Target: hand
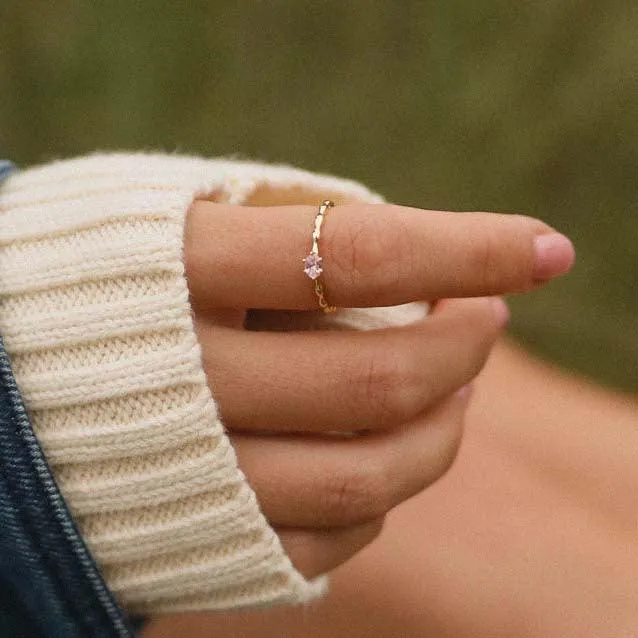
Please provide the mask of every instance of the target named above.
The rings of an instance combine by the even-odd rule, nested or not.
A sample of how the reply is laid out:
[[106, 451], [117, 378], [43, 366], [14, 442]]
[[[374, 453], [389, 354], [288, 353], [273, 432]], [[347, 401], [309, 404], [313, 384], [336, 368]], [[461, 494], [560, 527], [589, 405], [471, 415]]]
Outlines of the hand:
[[638, 404], [635, 397], [618, 395], [570, 377], [512, 347], [494, 347], [489, 362], [475, 383], [474, 399], [468, 413], [463, 445], [452, 469], [437, 484], [394, 510], [379, 540], [333, 574], [329, 596], [307, 607], [271, 609], [240, 614], [182, 616], [153, 623], [144, 634], [145, 638], [184, 635], [194, 638], [219, 634], [229, 638], [258, 635], [262, 638], [279, 638], [283, 626], [288, 638], [420, 638], [424, 636], [464, 638], [629, 638], [638, 635], [638, 545], [636, 541], [637, 484]]
[[[185, 237], [186, 272], [207, 376], [238, 455], [240, 465], [297, 568], [310, 577], [339, 565], [378, 535], [385, 513], [441, 476], [451, 464], [459, 444], [467, 395], [453, 394], [478, 374], [508, 314], [500, 300], [481, 298], [448, 302], [430, 318], [405, 326], [365, 332], [262, 333], [242, 329], [247, 308], [313, 310], [318, 307], [312, 286], [302, 271], [301, 260], [308, 252], [315, 207], [303, 206], [261, 208], [224, 205], [198, 200], [189, 211]], [[513, 216], [436, 213], [390, 205], [347, 205], [331, 210], [322, 228], [321, 250], [325, 266], [324, 278], [331, 303], [344, 307], [393, 305], [415, 300], [498, 294], [532, 288], [569, 268], [574, 254], [568, 241], [537, 220]], [[336, 432], [366, 432], [358, 436], [316, 436]], [[533, 247], [538, 237], [546, 249], [538, 254]]]

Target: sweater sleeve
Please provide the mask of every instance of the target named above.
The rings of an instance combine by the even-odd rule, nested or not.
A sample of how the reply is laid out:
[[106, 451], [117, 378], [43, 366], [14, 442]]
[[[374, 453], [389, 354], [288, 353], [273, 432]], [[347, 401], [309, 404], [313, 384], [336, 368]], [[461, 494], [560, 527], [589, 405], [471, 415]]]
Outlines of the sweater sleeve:
[[[379, 202], [383, 200], [357, 183], [286, 167], [247, 162], [149, 154], [111, 154], [57, 162], [11, 176], [0, 191], [0, 328], [37, 436], [70, 509], [111, 590], [128, 612], [141, 613], [222, 609], [305, 601], [322, 594], [325, 578], [307, 581], [292, 565], [239, 468], [201, 364], [201, 354], [193, 326], [182, 258], [184, 219], [194, 198], [215, 196], [223, 201], [242, 203], [276, 194], [279, 203], [322, 200]], [[317, 320], [336, 328], [366, 328], [412, 320], [417, 309], [339, 312], [335, 318]]]

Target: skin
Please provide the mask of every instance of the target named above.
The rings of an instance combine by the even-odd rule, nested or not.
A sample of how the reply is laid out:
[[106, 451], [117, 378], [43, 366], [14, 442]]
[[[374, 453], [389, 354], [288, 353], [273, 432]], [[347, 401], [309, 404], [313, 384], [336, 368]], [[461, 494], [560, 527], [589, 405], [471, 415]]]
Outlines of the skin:
[[607, 391], [541, 363], [511, 344], [499, 344], [476, 382], [461, 449], [453, 466], [437, 483], [396, 508], [388, 517], [382, 534], [367, 548], [333, 573], [329, 597], [307, 607], [232, 614], [188, 615], [155, 619], [146, 629], [144, 638], [160, 638], [177, 635], [199, 638], [223, 635], [229, 638], [276, 637], [299, 638], [423, 638], [487, 638], [577, 636], [581, 638], [627, 638], [635, 636], [638, 626], [638, 545], [636, 541], [638, 467], [636, 463], [638, 403], [635, 398]]
[[[440, 297], [470, 297], [441, 304], [433, 316], [406, 326], [363, 332], [256, 332], [244, 330], [247, 309], [317, 310], [317, 298], [299, 263], [308, 250], [309, 230], [316, 211], [314, 206], [242, 207], [199, 200], [189, 210], [185, 235], [185, 265], [205, 371], [238, 455], [239, 464], [256, 493], [264, 513], [277, 532], [296, 567], [309, 578], [335, 568], [371, 542], [380, 533], [386, 513], [435, 481], [448, 469], [458, 450], [469, 393], [458, 392], [479, 373], [507, 319], [507, 310], [495, 294], [532, 289], [569, 269], [574, 256], [570, 243], [540, 221], [521, 216], [478, 213], [454, 214], [389, 205], [344, 205], [332, 210], [322, 228], [321, 251], [327, 265], [324, 278], [332, 303], [347, 307], [390, 305]], [[263, 263], [253, 255], [268, 255], [268, 277], [263, 276]], [[324, 436], [336, 432], [354, 433], [358, 436]], [[537, 251], [539, 237], [546, 250]]]

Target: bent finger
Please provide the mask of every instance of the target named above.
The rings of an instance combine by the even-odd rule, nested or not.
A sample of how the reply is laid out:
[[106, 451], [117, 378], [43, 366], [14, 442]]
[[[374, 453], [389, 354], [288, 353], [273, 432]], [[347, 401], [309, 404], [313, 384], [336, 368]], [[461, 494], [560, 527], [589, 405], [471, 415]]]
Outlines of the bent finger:
[[327, 528], [352, 525], [384, 516], [389, 510], [434, 482], [448, 469], [455, 457], [461, 438], [464, 414], [469, 395], [457, 393], [429, 413], [406, 425], [392, 431], [351, 437], [251, 436], [235, 434], [231, 436], [240, 467], [256, 493], [264, 514], [273, 525], [306, 528]]
[[278, 529], [277, 533], [283, 546], [297, 569], [307, 578], [313, 578], [326, 573], [341, 565], [377, 538], [383, 528], [383, 519], [378, 519], [346, 528], [326, 530]]
[[405, 326], [359, 332], [318, 331], [281, 333], [244, 331], [204, 324], [198, 325], [204, 365], [212, 392], [219, 403], [225, 422], [229, 428], [242, 431], [297, 432], [330, 432], [341, 429], [348, 431], [391, 428], [410, 421], [471, 380], [483, 366], [497, 337], [504, 318], [495, 312], [502, 308], [502, 302], [488, 299], [451, 300], [445, 309], [435, 315]]

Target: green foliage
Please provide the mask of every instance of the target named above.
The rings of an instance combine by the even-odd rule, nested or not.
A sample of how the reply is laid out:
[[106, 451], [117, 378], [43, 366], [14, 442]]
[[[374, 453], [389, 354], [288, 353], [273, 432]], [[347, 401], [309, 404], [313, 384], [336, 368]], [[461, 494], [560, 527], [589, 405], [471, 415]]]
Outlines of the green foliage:
[[544, 291], [512, 300], [515, 331], [541, 352], [568, 365], [629, 389], [638, 389], [638, 299], [638, 221], [636, 217], [638, 15], [634, 0], [537, 0], [515, 3], [497, 0], [447, 2], [380, 0], [271, 1], [140, 0], [27, 2], [4, 0], [0, 7], [0, 153], [26, 164], [98, 149], [163, 149], [214, 155], [233, 155], [292, 164], [360, 179], [396, 202], [431, 208], [530, 212], [567, 232], [576, 242], [580, 260], [572, 275]]

